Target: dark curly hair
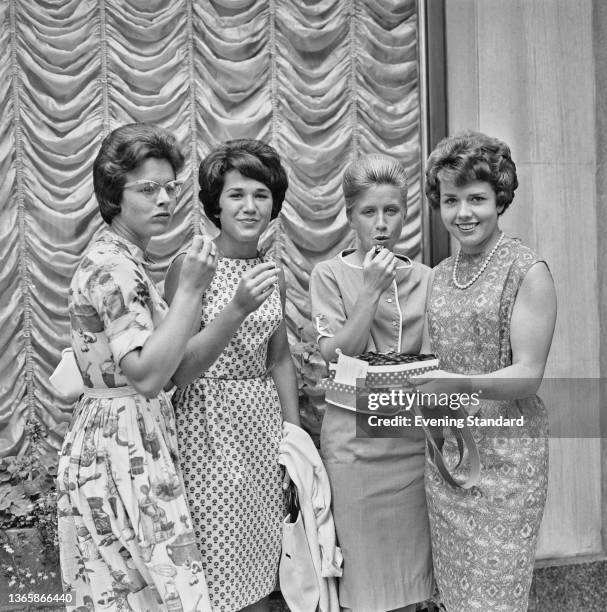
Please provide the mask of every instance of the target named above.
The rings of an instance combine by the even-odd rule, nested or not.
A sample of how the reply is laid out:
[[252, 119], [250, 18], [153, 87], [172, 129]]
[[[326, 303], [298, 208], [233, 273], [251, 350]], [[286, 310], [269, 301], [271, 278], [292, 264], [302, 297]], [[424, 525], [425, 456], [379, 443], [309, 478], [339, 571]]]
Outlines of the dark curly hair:
[[120, 213], [124, 186], [127, 173], [137, 169], [147, 158], [165, 159], [169, 162], [176, 176], [183, 167], [185, 159], [173, 134], [156, 125], [144, 123], [133, 123], [115, 129], [103, 140], [98, 154], [93, 163], [93, 185], [101, 215], [106, 223], [111, 224], [113, 218]]
[[474, 181], [484, 181], [491, 185], [496, 195], [496, 202], [499, 214], [503, 213], [512, 202], [518, 183], [515, 164], [512, 159], [510, 149], [507, 144], [500, 140], [478, 132], [468, 131], [441, 140], [429, 156], [426, 171], [426, 179], [425, 192], [431, 207], [438, 208], [440, 204], [440, 178], [447, 179], [459, 187]]
[[237, 139], [228, 141], [213, 149], [205, 159], [201, 162], [199, 170], [199, 198], [203, 205], [205, 214], [217, 227], [221, 229], [219, 200], [224, 186], [224, 179], [227, 172], [234, 169], [246, 177], [261, 182], [271, 191], [272, 197], [271, 219], [276, 218], [281, 210], [288, 184], [287, 174], [275, 149], [262, 141], [254, 139]]

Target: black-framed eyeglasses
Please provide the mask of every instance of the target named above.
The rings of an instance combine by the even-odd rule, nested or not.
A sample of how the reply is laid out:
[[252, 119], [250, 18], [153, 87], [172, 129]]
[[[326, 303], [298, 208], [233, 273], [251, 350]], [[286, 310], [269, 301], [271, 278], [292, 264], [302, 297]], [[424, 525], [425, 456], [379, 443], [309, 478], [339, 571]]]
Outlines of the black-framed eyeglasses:
[[124, 188], [139, 187], [138, 191], [150, 199], [156, 199], [161, 189], [164, 189], [170, 199], [174, 199], [177, 198], [181, 191], [182, 181], [174, 180], [162, 184], [152, 180], [138, 180], [136, 181], [128, 182], [123, 186]]

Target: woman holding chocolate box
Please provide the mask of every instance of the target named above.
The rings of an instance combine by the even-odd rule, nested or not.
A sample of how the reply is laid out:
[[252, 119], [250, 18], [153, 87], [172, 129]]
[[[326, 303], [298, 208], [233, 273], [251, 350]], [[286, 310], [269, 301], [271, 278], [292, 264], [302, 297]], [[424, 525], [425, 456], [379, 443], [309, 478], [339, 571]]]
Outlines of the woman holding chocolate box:
[[[467, 393], [480, 392], [482, 400], [475, 414], [482, 419], [524, 417], [524, 425], [513, 430], [472, 426], [480, 454], [481, 474], [479, 485], [467, 490], [451, 486], [444, 481], [431, 461], [427, 462], [426, 483], [435, 572], [441, 598], [448, 612], [487, 610], [494, 612], [526, 612], [537, 537], [546, 499], [548, 469], [547, 415], [544, 405], [535, 394], [541, 382], [553, 334], [556, 316], [556, 299], [553, 281], [545, 263], [531, 250], [499, 230], [499, 218], [511, 203], [518, 185], [515, 166], [507, 144], [479, 133], [469, 132], [442, 140], [428, 159], [426, 193], [431, 206], [439, 208], [444, 225], [459, 244], [459, 251], [436, 266], [427, 314], [429, 339], [448, 378], [434, 378], [420, 389], [430, 392]], [[448, 462], [459, 455], [454, 438], [447, 434], [442, 452]], [[453, 473], [465, 478], [470, 468], [466, 461]]]
[[[340, 605], [355, 612], [384, 612], [390, 610], [415, 610], [415, 604], [431, 596], [433, 585], [429, 532], [424, 486], [424, 435], [412, 429], [407, 438], [357, 438], [355, 413], [328, 404], [321, 429], [321, 452], [330, 479], [337, 536], [344, 556], [343, 575], [340, 584]], [[310, 286], [313, 320], [317, 331], [320, 351], [327, 362], [335, 359], [337, 349], [351, 356], [367, 351], [419, 353], [422, 346], [425, 305], [431, 277], [431, 269], [393, 252], [402, 230], [406, 215], [407, 177], [401, 163], [382, 155], [366, 155], [349, 164], [342, 179], [348, 220], [358, 237], [357, 247], [343, 251], [333, 259], [318, 264], [312, 272]]]

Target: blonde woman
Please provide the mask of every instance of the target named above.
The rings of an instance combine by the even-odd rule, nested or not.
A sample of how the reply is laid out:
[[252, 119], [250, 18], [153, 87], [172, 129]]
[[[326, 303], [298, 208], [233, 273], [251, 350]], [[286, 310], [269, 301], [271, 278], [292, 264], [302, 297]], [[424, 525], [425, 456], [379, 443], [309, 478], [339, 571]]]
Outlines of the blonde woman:
[[[343, 575], [339, 587], [340, 606], [356, 612], [414, 611], [417, 603], [430, 597], [433, 587], [429, 529], [424, 488], [424, 434], [413, 430], [404, 438], [357, 438], [355, 413], [328, 404], [321, 430], [321, 452], [331, 483], [334, 516], [338, 540], [343, 552]], [[422, 346], [425, 304], [432, 270], [394, 251], [406, 218], [407, 206], [407, 176], [401, 163], [383, 155], [366, 155], [351, 163], [344, 172], [343, 186], [348, 222], [357, 235], [357, 246], [315, 266], [310, 281], [312, 310], [320, 351], [327, 362], [335, 359], [337, 348], [349, 356], [367, 351], [419, 353]]]

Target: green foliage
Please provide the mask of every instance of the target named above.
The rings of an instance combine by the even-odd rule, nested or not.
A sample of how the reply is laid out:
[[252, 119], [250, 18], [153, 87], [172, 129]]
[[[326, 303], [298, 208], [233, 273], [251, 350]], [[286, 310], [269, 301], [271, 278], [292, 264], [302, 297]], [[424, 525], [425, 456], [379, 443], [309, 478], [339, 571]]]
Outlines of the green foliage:
[[11, 539], [7, 530], [32, 527], [36, 529], [38, 546], [42, 547], [37, 560], [43, 567], [56, 567], [58, 563], [57, 518], [56, 490], [55, 483], [57, 471], [52, 459], [37, 450], [15, 456], [8, 456], [0, 459], [0, 543], [3, 549], [0, 569], [7, 579], [9, 584], [19, 588], [29, 588], [36, 585], [38, 581], [46, 582], [55, 578], [55, 572], [42, 570], [34, 573], [31, 567], [31, 560], [27, 560], [20, 551], [19, 540]]
[[319, 445], [320, 429], [325, 408], [324, 395], [324, 390], [318, 388], [319, 381], [328, 374], [326, 365], [319, 351], [317, 344], [303, 339], [303, 330], [300, 330], [300, 340], [296, 342], [291, 342], [290, 347], [296, 369], [299, 394], [299, 401], [301, 425], [311, 436], [318, 447]]
[[51, 501], [55, 493], [56, 466], [44, 463], [39, 452], [34, 451], [20, 456], [9, 456], [0, 459], [0, 529], [16, 527], [30, 526], [34, 521], [37, 509]]

